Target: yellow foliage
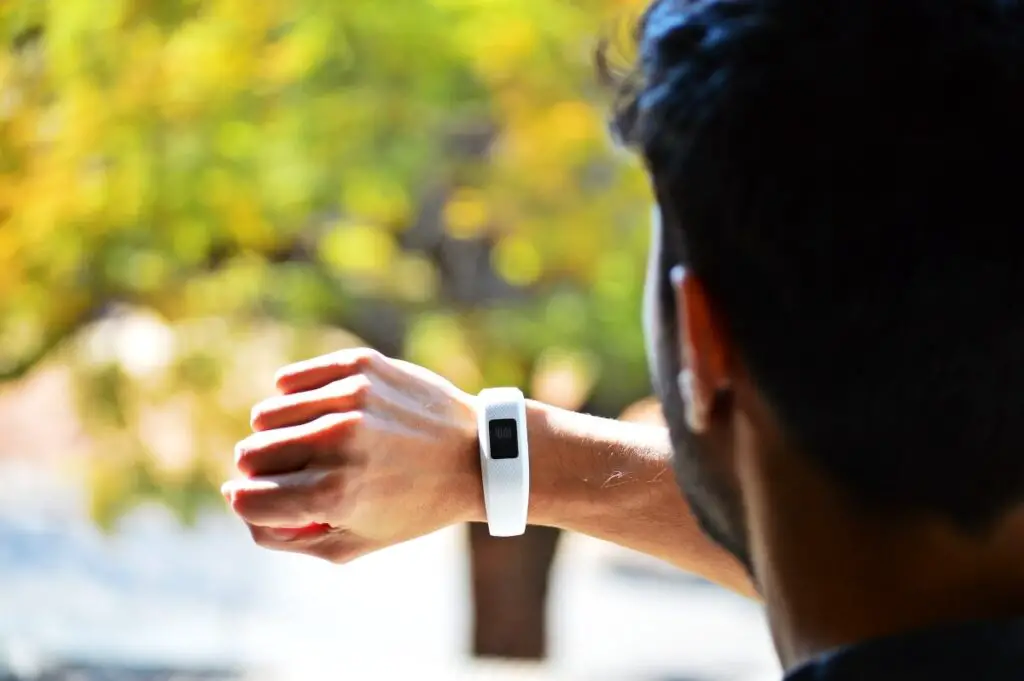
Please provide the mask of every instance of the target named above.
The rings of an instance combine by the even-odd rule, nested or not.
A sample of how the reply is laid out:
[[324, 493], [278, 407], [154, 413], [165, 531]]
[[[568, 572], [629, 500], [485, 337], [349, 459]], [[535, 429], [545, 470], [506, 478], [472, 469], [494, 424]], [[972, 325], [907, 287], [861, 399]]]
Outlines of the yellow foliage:
[[448, 233], [459, 239], [465, 239], [477, 237], [484, 231], [490, 218], [490, 210], [485, 197], [481, 192], [468, 189], [463, 189], [454, 193], [447, 203], [444, 210], [444, 220]]
[[244, 248], [260, 251], [271, 251], [282, 241], [281, 237], [264, 218], [256, 197], [239, 187], [236, 191], [227, 196], [223, 208], [223, 221], [229, 233], [236, 239], [238, 244]]
[[107, 99], [95, 86], [87, 82], [77, 82], [65, 90], [59, 105], [57, 124], [58, 129], [57, 134], [69, 162], [73, 163], [81, 159], [94, 149], [97, 141], [104, 137], [104, 129], [111, 112]]
[[593, 106], [581, 101], [563, 101], [553, 106], [548, 113], [546, 127], [556, 135], [564, 148], [573, 145], [594, 140], [602, 133], [604, 127]]
[[404, 254], [398, 258], [393, 267], [391, 275], [391, 289], [394, 297], [401, 301], [416, 303], [425, 303], [433, 300], [436, 296], [438, 288], [438, 274], [432, 263], [424, 257], [413, 254]]
[[496, 269], [510, 283], [520, 286], [525, 286], [533, 283], [541, 276], [543, 264], [537, 249], [528, 236], [513, 234], [505, 237], [499, 242], [494, 252], [494, 258]]
[[132, 115], [145, 110], [151, 103], [153, 95], [152, 88], [163, 87], [162, 70], [162, 56], [163, 39], [158, 28], [150, 23], [145, 23], [125, 33], [125, 56], [123, 65], [124, 71], [120, 79], [112, 89], [112, 96], [104, 106], [122, 115]]
[[170, 37], [163, 49], [161, 85], [164, 113], [171, 118], [189, 118], [202, 113], [205, 107], [225, 99], [244, 87], [245, 51], [240, 48], [238, 37], [230, 26], [210, 20], [197, 19], [182, 25]]
[[277, 43], [269, 46], [263, 62], [264, 66], [263, 76], [271, 84], [280, 86], [295, 82], [303, 78], [323, 59], [332, 38], [329, 28], [330, 24], [314, 16], [309, 18], [290, 31], [288, 35]]
[[465, 51], [474, 67], [481, 76], [489, 80], [498, 80], [509, 75], [523, 63], [538, 47], [539, 38], [538, 34], [539, 28], [536, 24], [517, 16], [509, 16], [505, 13], [481, 13], [475, 21], [467, 22], [460, 27], [459, 38]]
[[388, 232], [366, 224], [342, 224], [331, 229], [320, 242], [320, 257], [330, 266], [342, 274], [367, 277], [385, 275], [393, 262], [396, 251], [394, 240]]
[[361, 218], [374, 223], [397, 228], [404, 227], [413, 215], [409, 197], [403, 187], [386, 175], [368, 171], [358, 173], [345, 179], [341, 202], [342, 208]]
[[[642, 395], [646, 386], [638, 307], [649, 196], [643, 177], [606, 143], [601, 101], [595, 99], [589, 49], [613, 20], [634, 17], [643, 0], [394, 0], [215, 0], [163, 2], [120, 0], [10, 0], [0, 4], [4, 41], [0, 46], [0, 380], [31, 368], [91, 316], [125, 300], [159, 312], [192, 350], [177, 358], [182, 381], [164, 386], [202, 406], [181, 410], [197, 456], [218, 457], [247, 419], [219, 371], [241, 354], [238, 342], [187, 323], [197, 318], [216, 319], [229, 331], [265, 315], [299, 328], [321, 329], [378, 320], [359, 311], [381, 303], [392, 316], [381, 327], [409, 330], [403, 338], [376, 338], [471, 390], [495, 383], [541, 386], [530, 372], [550, 346], [587, 359], [587, 381], [576, 381], [572, 400], [590, 389], [613, 410]], [[116, 373], [82, 374], [104, 388], [96, 404], [125, 421], [101, 431], [119, 454], [95, 474], [97, 516], [108, 519], [165, 472], [145, 438], [125, 435], [140, 427], [141, 402], [157, 397], [138, 386], [121, 394]], [[212, 469], [203, 462], [176, 469], [170, 502], [183, 505]], [[75, 364], [86, 362], [76, 344], [66, 355]]]
[[477, 360], [469, 342], [464, 329], [457, 318], [449, 314], [434, 314], [422, 317], [415, 321], [406, 340], [405, 354], [412, 361], [433, 370], [466, 389], [475, 392], [481, 390], [483, 382]]
[[229, 159], [241, 160], [250, 157], [259, 142], [259, 130], [248, 121], [240, 120], [231, 120], [224, 123], [217, 132], [216, 143], [218, 151]]

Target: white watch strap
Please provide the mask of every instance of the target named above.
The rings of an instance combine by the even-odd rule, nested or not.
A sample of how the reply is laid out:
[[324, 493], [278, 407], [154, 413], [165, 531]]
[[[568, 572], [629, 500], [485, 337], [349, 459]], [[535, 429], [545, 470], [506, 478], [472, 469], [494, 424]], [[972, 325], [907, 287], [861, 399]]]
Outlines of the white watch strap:
[[527, 524], [530, 474], [525, 401], [524, 393], [514, 388], [497, 388], [482, 391], [479, 396], [478, 428], [485, 509], [490, 535], [498, 537], [522, 536]]

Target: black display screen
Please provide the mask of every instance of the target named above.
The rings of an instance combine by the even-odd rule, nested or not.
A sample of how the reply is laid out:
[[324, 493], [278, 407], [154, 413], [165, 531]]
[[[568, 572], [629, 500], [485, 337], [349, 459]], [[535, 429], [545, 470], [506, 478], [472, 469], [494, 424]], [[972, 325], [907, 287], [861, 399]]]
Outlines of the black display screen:
[[504, 459], [518, 459], [518, 440], [517, 423], [515, 419], [496, 419], [489, 421], [490, 450], [491, 459], [497, 460]]

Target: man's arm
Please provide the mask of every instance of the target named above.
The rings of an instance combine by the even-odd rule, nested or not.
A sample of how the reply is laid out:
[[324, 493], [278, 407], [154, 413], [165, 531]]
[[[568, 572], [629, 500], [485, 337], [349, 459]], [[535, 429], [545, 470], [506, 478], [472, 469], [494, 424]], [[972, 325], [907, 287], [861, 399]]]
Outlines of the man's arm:
[[708, 539], [700, 530], [678, 488], [671, 464], [671, 447], [666, 429], [588, 416], [530, 402], [528, 413], [531, 453], [531, 491], [530, 522], [575, 531], [645, 553], [748, 596], [757, 597], [745, 571], [734, 558]]
[[[236, 447], [236, 463], [242, 477], [225, 484], [223, 492], [259, 544], [273, 549], [305, 553], [341, 563], [459, 522], [484, 520], [474, 400], [431, 371], [365, 350], [344, 351], [285, 368], [277, 378], [279, 394], [253, 409], [254, 434]], [[665, 430], [582, 415], [531, 402], [527, 410], [531, 457], [530, 522], [583, 533], [652, 555], [746, 595], [755, 594], [745, 573], [732, 557], [704, 537], [677, 488], [669, 462], [671, 450]]]

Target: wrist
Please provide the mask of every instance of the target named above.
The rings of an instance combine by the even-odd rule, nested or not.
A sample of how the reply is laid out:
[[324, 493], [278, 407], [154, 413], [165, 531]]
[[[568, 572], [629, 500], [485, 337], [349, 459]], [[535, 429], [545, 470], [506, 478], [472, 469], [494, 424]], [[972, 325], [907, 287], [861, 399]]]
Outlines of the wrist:
[[486, 522], [486, 513], [483, 492], [478, 426], [479, 400], [475, 395], [465, 394], [463, 401], [464, 410], [463, 425], [460, 429], [456, 450], [459, 475], [456, 483], [453, 487], [453, 492], [458, 499], [461, 512], [459, 522]]
[[531, 453], [531, 491], [529, 503], [528, 522], [533, 525], [567, 528], [569, 519], [581, 514], [587, 501], [587, 462], [579, 460], [578, 453], [573, 445], [572, 417], [577, 415], [543, 403], [527, 400], [527, 427]]
[[[559, 491], [568, 492], [559, 482], [558, 471], [565, 471], [565, 465], [560, 460], [559, 432], [555, 416], [556, 408], [531, 400], [526, 401], [526, 434], [531, 454], [528, 523], [532, 525], [553, 525], [556, 518], [571, 510], [572, 499], [568, 494], [559, 498]], [[458, 487], [464, 510], [464, 522], [487, 523], [484, 500], [479, 438], [476, 416], [480, 407], [476, 396], [468, 396], [467, 403], [473, 415], [473, 427], [464, 437], [460, 448], [460, 459], [463, 463], [464, 475], [460, 476], [463, 482]]]

